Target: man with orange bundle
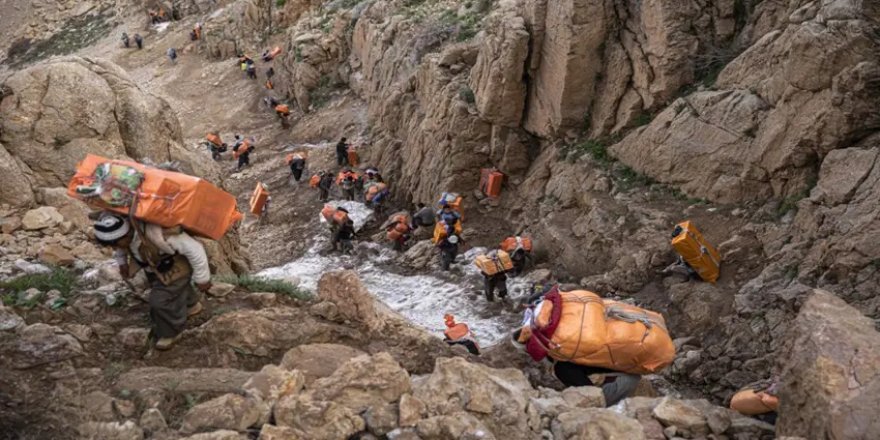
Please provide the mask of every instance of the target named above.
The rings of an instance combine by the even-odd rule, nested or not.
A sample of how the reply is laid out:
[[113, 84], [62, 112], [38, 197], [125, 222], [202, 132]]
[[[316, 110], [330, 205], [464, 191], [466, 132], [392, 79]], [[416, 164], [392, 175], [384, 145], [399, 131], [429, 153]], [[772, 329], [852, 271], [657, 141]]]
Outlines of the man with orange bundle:
[[166, 229], [154, 224], [137, 221], [131, 222], [127, 218], [108, 212], [101, 212], [94, 224], [94, 235], [99, 244], [115, 248], [114, 256], [123, 278], [128, 279], [137, 271], [131, 267], [144, 268], [151, 288], [149, 296], [150, 316], [152, 323], [152, 334], [157, 340], [155, 347], [159, 350], [168, 350], [177, 342], [188, 318], [202, 311], [200, 296], [190, 284], [194, 282], [199, 291], [206, 292], [211, 288], [211, 276], [206, 252], [202, 244], [178, 227]]
[[444, 332], [444, 341], [450, 345], [464, 345], [471, 354], [478, 355], [480, 354], [480, 349], [475, 337], [466, 324], [462, 323], [456, 323], [453, 315], [449, 314], [445, 314], [444, 317], [446, 328]]

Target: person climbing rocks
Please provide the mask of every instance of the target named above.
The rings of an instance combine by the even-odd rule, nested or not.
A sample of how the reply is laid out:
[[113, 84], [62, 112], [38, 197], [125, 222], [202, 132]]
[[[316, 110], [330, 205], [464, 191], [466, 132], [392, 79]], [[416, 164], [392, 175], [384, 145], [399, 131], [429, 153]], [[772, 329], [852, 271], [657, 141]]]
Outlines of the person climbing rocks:
[[366, 182], [373, 182], [384, 183], [384, 180], [376, 167], [368, 167], [365, 171], [365, 178]]
[[125, 32], [123, 32], [121, 37], [123, 44], [125, 48], [129, 48], [130, 46], [130, 40], [128, 34]]
[[409, 213], [405, 211], [401, 211], [390, 216], [379, 228], [385, 230], [387, 239], [392, 242], [392, 246], [394, 250], [400, 252], [404, 250], [406, 243], [411, 237], [412, 228]]
[[201, 23], [197, 22], [194, 27], [190, 33], [190, 37], [191, 41], [196, 41], [201, 39], [202, 27]]
[[254, 144], [255, 140], [251, 138], [247, 140], [241, 140], [236, 136], [237, 141], [233, 148], [233, 156], [238, 160], [237, 164], [236, 171], [241, 171], [245, 167], [249, 165], [249, 157], [255, 148]]
[[441, 267], [444, 271], [448, 271], [457, 257], [459, 249], [460, 237], [453, 232], [447, 232], [446, 236], [438, 241], [436, 245], [440, 252], [440, 261]]
[[246, 72], [248, 67], [249, 66], [255, 63], [253, 61], [248, 55], [244, 54], [240, 54], [239, 56], [238, 63], [241, 69], [241, 71]]
[[279, 104], [274, 107], [277, 117], [280, 119], [282, 128], [285, 129], [290, 129], [290, 124], [288, 119], [290, 115], [290, 109], [288, 105], [284, 104]]
[[475, 265], [479, 268], [484, 280], [484, 290], [486, 298], [490, 302], [494, 301], [496, 291], [498, 292], [498, 296], [503, 299], [507, 297], [508, 293], [507, 282], [507, 273], [513, 270], [513, 264], [508, 253], [502, 250], [494, 250], [486, 254], [475, 257]]
[[319, 201], [327, 201], [329, 198], [329, 193], [332, 186], [334, 180], [332, 174], [323, 170], [320, 174], [321, 178], [318, 184], [319, 194]]
[[273, 67], [269, 67], [266, 72], [266, 77], [267, 79], [265, 85], [268, 90], [272, 90], [274, 89], [274, 85], [272, 81], [273, 76], [274, 78], [275, 72]]
[[[208, 258], [203, 245], [179, 228], [165, 229], [157, 225], [136, 220], [132, 222], [124, 217], [107, 212], [103, 212], [98, 215], [93, 224], [95, 238], [99, 244], [114, 248], [114, 257], [123, 278], [128, 279], [135, 273], [137, 268], [144, 269], [151, 287], [149, 297], [150, 317], [152, 325], [152, 334], [157, 340], [155, 347], [160, 350], [167, 350], [177, 342], [184, 328], [187, 318], [203, 311], [199, 292], [207, 292], [211, 287]], [[191, 283], [195, 283], [199, 293], [194, 290]]]
[[249, 79], [256, 80], [257, 78], [256, 65], [252, 62], [251, 62], [246, 65], [246, 74]]
[[513, 275], [518, 276], [523, 272], [530, 259], [530, 255], [533, 246], [532, 239], [528, 237], [517, 236], [506, 237], [501, 243], [500, 248], [509, 254], [514, 266]]
[[338, 250], [344, 254], [350, 254], [353, 250], [353, 246], [352, 242], [356, 235], [353, 222], [351, 219], [347, 219], [343, 224], [338, 227], [333, 235], [333, 250]]
[[413, 228], [416, 229], [420, 227], [430, 227], [434, 226], [436, 217], [434, 211], [430, 206], [426, 206], [422, 203], [418, 203], [416, 207], [415, 213], [413, 217]]
[[304, 155], [300, 153], [294, 153], [290, 156], [290, 160], [288, 161], [288, 165], [291, 171], [291, 174], [295, 182], [300, 182], [303, 172], [305, 168], [306, 160]]
[[[613, 406], [634, 392], [641, 380], [641, 375], [625, 373], [604, 368], [587, 366], [565, 361], [551, 361], [546, 357], [543, 362], [551, 363], [554, 376], [566, 387], [599, 386], [602, 390], [606, 407]], [[512, 337], [515, 346], [521, 347], [526, 344], [531, 336], [530, 323], [526, 323], [523, 327], [513, 332]], [[597, 384], [590, 378], [597, 375], [602, 379], [597, 379]]]
[[176, 61], [178, 56], [175, 48], [171, 47], [166, 52], [166, 54], [170, 61], [172, 65], [176, 65]]
[[[613, 406], [634, 392], [641, 380], [641, 375], [630, 374], [602, 368], [581, 365], [570, 362], [556, 361], [553, 366], [553, 374], [567, 387], [600, 386], [606, 401], [606, 407]], [[589, 378], [594, 375], [602, 375], [601, 384], [596, 384]]]
[[345, 166], [350, 165], [348, 161], [348, 151], [349, 145], [346, 138], [342, 137], [340, 141], [336, 145], [337, 166]]
[[447, 201], [444, 200], [440, 202], [440, 209], [436, 215], [437, 219], [446, 223], [448, 227], [455, 227], [457, 223], [459, 223], [461, 218], [460, 214], [452, 208]]
[[465, 323], [456, 323], [453, 315], [449, 314], [445, 314], [444, 319], [446, 327], [444, 331], [444, 340], [449, 346], [458, 345], [463, 345], [472, 355], [480, 355], [480, 349], [477, 341], [474, 335]]
[[137, 32], [134, 36], [134, 40], [139, 50], [143, 49], [143, 43], [144, 41], [142, 36], [138, 33]]
[[156, 24], [161, 23], [162, 19], [159, 14], [159, 12], [153, 9], [149, 9], [148, 12], [149, 15], [151, 20], [151, 24]]
[[341, 175], [342, 179], [340, 180], [339, 185], [341, 191], [342, 197], [346, 200], [353, 201], [355, 198], [355, 189], [357, 176], [349, 167], [343, 170]]

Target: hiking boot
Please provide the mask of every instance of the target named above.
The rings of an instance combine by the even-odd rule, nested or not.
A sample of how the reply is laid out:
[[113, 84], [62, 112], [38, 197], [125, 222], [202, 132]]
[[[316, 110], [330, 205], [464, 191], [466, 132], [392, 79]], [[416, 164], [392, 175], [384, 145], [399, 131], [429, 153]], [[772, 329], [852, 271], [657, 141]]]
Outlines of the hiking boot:
[[188, 308], [187, 315], [187, 317], [191, 317], [196, 315], [202, 312], [204, 308], [201, 302], [197, 302], [196, 304]]
[[164, 351], [168, 350], [173, 347], [173, 345], [180, 339], [180, 334], [172, 338], [161, 338], [156, 342], [155, 349]]

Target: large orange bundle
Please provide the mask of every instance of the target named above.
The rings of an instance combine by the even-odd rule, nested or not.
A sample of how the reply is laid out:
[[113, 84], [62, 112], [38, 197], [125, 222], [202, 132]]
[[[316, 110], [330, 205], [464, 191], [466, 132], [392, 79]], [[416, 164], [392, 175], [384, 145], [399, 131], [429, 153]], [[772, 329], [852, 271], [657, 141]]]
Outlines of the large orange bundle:
[[500, 248], [506, 252], [513, 252], [519, 248], [521, 248], [527, 252], [531, 252], [533, 247], [532, 239], [528, 237], [511, 236], [513, 237], [508, 237], [503, 240], [500, 246]]
[[355, 147], [354, 146], [350, 146], [347, 151], [347, 159], [349, 163], [349, 165], [354, 166], [358, 166], [359, 164], [359, 156]]
[[[446, 223], [442, 221], [438, 221], [435, 225], [432, 241], [434, 244], [438, 244], [447, 237], [446, 227]], [[455, 234], [461, 236], [462, 230], [461, 222], [456, 222], [454, 229]]]
[[[593, 292], [582, 291], [560, 292], [562, 310], [559, 324], [551, 338], [548, 353], [554, 359], [589, 366], [599, 367], [634, 374], [648, 374], [657, 372], [669, 365], [675, 357], [675, 348], [665, 326], [665, 321], [660, 314], [623, 303], [602, 299]], [[535, 322], [539, 328], [547, 326], [550, 322], [553, 306], [549, 301], [544, 301]]]
[[376, 197], [384, 191], [386, 191], [388, 187], [385, 183], [380, 182], [370, 185], [365, 192], [365, 199], [368, 201], [373, 201]]
[[513, 264], [508, 253], [503, 251], [497, 251], [494, 258], [488, 255], [480, 255], [475, 258], [475, 265], [485, 274], [491, 276], [503, 272], [509, 271], [513, 269]]
[[500, 196], [502, 183], [504, 178], [504, 174], [494, 169], [482, 169], [481, 171], [480, 190], [486, 195], [490, 197], [496, 197]]
[[269, 192], [263, 184], [258, 182], [254, 191], [250, 199], [250, 203], [249, 204], [251, 213], [258, 216], [262, 214], [265, 206], [268, 201], [269, 196]]
[[749, 415], [758, 415], [776, 411], [779, 405], [779, 401], [778, 397], [763, 391], [757, 391], [750, 389], [746, 389], [738, 392], [732, 397], [730, 404], [730, 408], [742, 414]]
[[210, 133], [206, 135], [207, 142], [208, 141], [217, 146], [222, 146], [222, 141], [219, 135], [214, 133]]
[[672, 239], [671, 244], [679, 254], [702, 279], [712, 283], [716, 282], [720, 274], [720, 267], [721, 257], [717, 250], [703, 238], [702, 234], [697, 229], [690, 221], [684, 221], [676, 226], [675, 231], [678, 232]]
[[322, 209], [321, 214], [327, 222], [335, 224], [340, 225], [344, 224], [349, 218], [347, 212], [341, 209], [338, 209], [330, 204], [326, 204]]
[[68, 195], [83, 200], [96, 208], [109, 210], [122, 214], [129, 214], [131, 206], [110, 206], [97, 197], [85, 197], [77, 191], [77, 187], [95, 184], [95, 172], [98, 167], [107, 163], [133, 168], [144, 174], [144, 178], [138, 189], [137, 202], [134, 213], [135, 218], [164, 227], [180, 226], [195, 234], [216, 240], [221, 238], [231, 226], [242, 218], [242, 214], [236, 210], [236, 199], [231, 195], [203, 179], [180, 173], [152, 168], [132, 161], [112, 160], [89, 154], [77, 167], [76, 173], [68, 185]]
[[313, 188], [317, 188], [319, 185], [321, 179], [320, 175], [315, 174], [310, 178], [309, 182], [309, 186]]

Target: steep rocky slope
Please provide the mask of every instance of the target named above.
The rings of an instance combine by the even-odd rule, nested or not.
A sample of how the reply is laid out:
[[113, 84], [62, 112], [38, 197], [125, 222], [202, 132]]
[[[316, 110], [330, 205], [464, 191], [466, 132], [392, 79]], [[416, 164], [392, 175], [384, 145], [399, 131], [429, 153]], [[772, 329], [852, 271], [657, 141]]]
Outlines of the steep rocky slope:
[[[878, 429], [863, 408], [872, 408], [877, 367], [871, 319], [880, 319], [880, 219], [880, 166], [878, 162], [878, 3], [853, 0], [675, 1], [541, 0], [501, 1], [291, 1], [242, 0], [219, 2], [172, 2], [183, 22], [170, 25], [181, 37], [196, 20], [205, 23], [205, 41], [182, 46], [186, 55], [213, 57], [232, 66], [236, 52], [256, 53], [280, 44], [275, 92], [300, 107], [292, 131], [258, 128], [268, 143], [329, 141], [340, 135], [365, 138], [361, 158], [380, 167], [395, 189], [395, 203], [430, 202], [443, 190], [465, 193], [468, 235], [475, 244], [492, 245], [511, 232], [524, 231], [536, 238], [538, 260], [565, 280], [602, 293], [629, 296], [666, 314], [680, 355], [664, 375], [681, 389], [722, 402], [739, 386], [782, 373], [784, 404], [776, 434], [815, 438], [872, 438]], [[143, 312], [130, 297], [122, 315], [99, 304], [108, 291], [86, 298], [73, 323], [47, 303], [36, 312], [3, 311], [10, 332], [2, 340], [12, 374], [4, 389], [44, 382], [57, 390], [32, 385], [39, 396], [79, 396], [131, 378], [111, 396], [97, 396], [105, 415], [83, 429], [96, 438], [137, 438], [141, 429], [162, 431], [160, 417], [172, 423], [170, 438], [218, 428], [232, 429], [209, 438], [235, 438], [275, 414], [260, 436], [334, 438], [367, 430], [377, 437], [399, 428], [400, 438], [462, 438], [478, 431], [519, 439], [486, 414], [508, 419], [525, 438], [641, 438], [720, 436], [746, 439], [770, 433], [767, 427], [698, 402], [631, 400], [626, 419], [604, 410], [579, 408], [553, 392], [531, 388], [546, 379], [521, 358], [500, 348], [482, 360], [496, 367], [514, 365], [526, 369], [531, 386], [519, 374], [433, 360], [451, 354], [440, 342], [400, 322], [384, 336], [346, 323], [359, 321], [334, 300], [304, 305], [241, 292], [213, 304], [220, 312], [190, 330], [192, 339], [171, 356], [152, 361], [95, 347], [115, 344]], [[93, 267], [105, 257], [86, 245], [83, 209], [59, 193], [77, 156], [90, 151], [137, 159], [178, 160], [220, 184], [220, 170], [189, 146], [210, 121], [186, 118], [184, 128], [171, 114], [192, 97], [182, 92], [164, 101], [146, 92], [122, 69], [104, 60], [87, 57], [60, 59], [13, 73], [0, 88], [0, 201], [4, 202], [3, 275], [27, 272], [29, 260], [65, 260], [73, 252]], [[253, 371], [279, 360], [290, 347], [312, 342], [334, 342], [365, 349], [390, 377], [361, 399], [342, 385], [325, 392], [301, 383], [300, 376], [267, 367], [266, 375], [285, 376], [284, 410], [262, 390], [258, 399], [241, 386], [253, 373], [233, 370], [223, 386], [167, 393], [158, 418], [133, 384], [184, 374], [200, 375], [183, 355], [188, 349], [203, 367]], [[658, 271], [674, 260], [667, 238], [673, 224], [691, 218], [725, 256], [718, 285], [665, 278]], [[243, 232], [265, 265], [297, 256], [306, 246], [294, 238], [306, 232], [294, 206], [313, 206], [302, 193], [285, 188], [275, 195], [295, 201], [259, 227]], [[448, 375], [452, 364], [492, 383], [514, 383], [521, 398], [486, 402], [430, 385], [433, 381], [463, 382]], [[50, 415], [46, 433], [80, 416], [80, 402], [67, 411], [17, 411], [30, 400], [5, 392], [15, 429]], [[224, 183], [244, 200], [255, 178], [281, 182], [280, 148], [274, 148], [263, 164]], [[235, 84], [225, 124], [260, 106], [257, 87]], [[474, 193], [484, 167], [496, 167], [507, 175], [502, 198], [491, 200]], [[141, 79], [172, 75], [132, 55], [119, 57]], [[96, 377], [109, 359], [122, 359], [123, 368], [160, 366], [171, 370], [137, 370], [123, 377]], [[40, 205], [56, 206], [60, 214], [37, 213], [48, 225], [33, 229], [17, 225], [28, 210]], [[247, 267], [229, 242], [213, 258], [225, 272]], [[143, 6], [118, 2], [116, 19], [128, 23], [143, 23]], [[339, 371], [336, 382], [362, 384], [362, 360]], [[461, 399], [461, 407], [421, 397], [448, 391]], [[171, 46], [182, 40], [157, 32], [149, 37]], [[98, 312], [111, 314], [111, 324], [87, 321]], [[61, 27], [32, 33], [48, 40]], [[76, 13], [62, 7], [58, 24]], [[415, 346], [420, 357], [403, 356]]]

